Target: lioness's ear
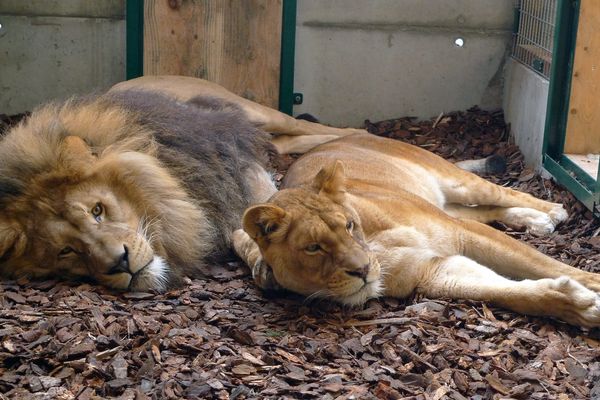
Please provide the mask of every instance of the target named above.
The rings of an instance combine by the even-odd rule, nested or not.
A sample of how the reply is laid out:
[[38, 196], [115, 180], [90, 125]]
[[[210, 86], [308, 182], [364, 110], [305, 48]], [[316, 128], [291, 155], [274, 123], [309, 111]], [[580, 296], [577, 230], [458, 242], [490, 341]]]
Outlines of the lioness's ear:
[[66, 136], [63, 140], [60, 150], [59, 160], [61, 164], [65, 169], [78, 171], [80, 170], [84, 170], [90, 167], [95, 160], [91, 150], [82, 138], [77, 136]]
[[17, 224], [2, 220], [0, 220], [0, 262], [4, 261], [11, 257], [22, 255], [25, 250], [27, 240], [23, 230]]
[[244, 231], [254, 240], [258, 242], [262, 240], [272, 241], [276, 241], [284, 236], [289, 226], [291, 217], [284, 209], [272, 204], [261, 204], [250, 207], [244, 212], [242, 224]]
[[344, 167], [342, 161], [336, 160], [335, 162], [328, 166], [321, 169], [318, 174], [317, 174], [313, 183], [313, 188], [320, 194], [326, 195], [336, 202], [340, 203], [344, 200], [344, 196], [346, 192]]

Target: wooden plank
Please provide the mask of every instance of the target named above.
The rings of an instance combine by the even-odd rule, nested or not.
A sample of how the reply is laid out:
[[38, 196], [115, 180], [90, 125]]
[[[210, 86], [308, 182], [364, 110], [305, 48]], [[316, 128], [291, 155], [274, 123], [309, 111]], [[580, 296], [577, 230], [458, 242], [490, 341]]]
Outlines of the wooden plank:
[[243, 97], [274, 108], [278, 108], [281, 37], [282, 0], [204, 0], [200, 1], [164, 0], [146, 0], [144, 11], [144, 75], [181, 75], [198, 77], [212, 81]]
[[600, 153], [600, 15], [600, 0], [582, 0], [581, 5], [571, 89], [565, 146], [564, 152], [577, 154]]

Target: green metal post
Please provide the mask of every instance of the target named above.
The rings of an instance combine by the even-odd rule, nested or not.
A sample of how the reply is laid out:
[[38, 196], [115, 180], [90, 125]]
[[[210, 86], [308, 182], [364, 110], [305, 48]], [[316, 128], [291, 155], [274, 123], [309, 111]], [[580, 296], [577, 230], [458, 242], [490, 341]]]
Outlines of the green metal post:
[[579, 0], [559, 0], [558, 4], [556, 25], [554, 36], [554, 43], [548, 101], [547, 106], [543, 152], [556, 160], [562, 155], [564, 146], [570, 94], [571, 80], [573, 66], [579, 9]]
[[126, 0], [126, 79], [130, 79], [144, 75], [143, 74], [143, 27], [144, 25], [143, 20], [144, 0]]
[[293, 111], [294, 72], [295, 50], [296, 12], [297, 14], [297, 0], [283, 0], [282, 30], [281, 45], [280, 78], [279, 110], [287, 114], [291, 115]]

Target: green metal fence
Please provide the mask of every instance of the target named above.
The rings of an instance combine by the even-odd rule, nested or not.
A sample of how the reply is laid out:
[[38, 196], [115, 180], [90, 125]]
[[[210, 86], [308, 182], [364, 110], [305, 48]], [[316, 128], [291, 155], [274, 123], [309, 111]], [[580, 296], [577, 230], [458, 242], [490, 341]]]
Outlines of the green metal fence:
[[516, 2], [515, 17], [515, 31], [513, 37], [512, 57], [540, 74], [546, 78], [550, 77], [551, 66], [552, 62], [552, 48], [554, 41], [555, 24], [558, 0], [519, 0]]

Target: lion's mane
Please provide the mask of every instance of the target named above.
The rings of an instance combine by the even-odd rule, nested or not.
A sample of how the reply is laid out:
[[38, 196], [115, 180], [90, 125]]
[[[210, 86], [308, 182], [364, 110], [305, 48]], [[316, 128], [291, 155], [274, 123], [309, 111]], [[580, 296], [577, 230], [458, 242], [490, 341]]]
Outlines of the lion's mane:
[[230, 235], [240, 224], [240, 217], [251, 200], [251, 189], [243, 176], [243, 171], [257, 164], [265, 167], [270, 144], [266, 134], [250, 124], [237, 106], [210, 98], [196, 98], [184, 103], [157, 94], [131, 90], [90, 98], [75, 98], [63, 103], [47, 105], [33, 112], [30, 117], [7, 133], [0, 143], [0, 270], [4, 275], [15, 276], [22, 274], [18, 265], [12, 265], [6, 261], [34, 250], [28, 237], [36, 229], [28, 222], [28, 213], [36, 213], [36, 207], [56, 208], [47, 194], [51, 186], [66, 181], [77, 182], [82, 172], [65, 168], [61, 155], [61, 147], [66, 136], [79, 136], [88, 145], [97, 161], [109, 175], [115, 191], [127, 191], [129, 198], [135, 198], [135, 204], [156, 227], [153, 238], [167, 256], [167, 262], [174, 270], [169, 272], [171, 280], [176, 280], [186, 273], [192, 273], [205, 263], [229, 256]]

